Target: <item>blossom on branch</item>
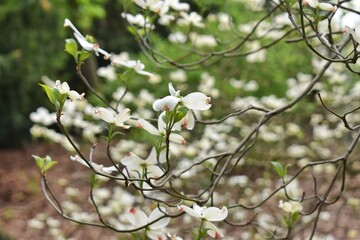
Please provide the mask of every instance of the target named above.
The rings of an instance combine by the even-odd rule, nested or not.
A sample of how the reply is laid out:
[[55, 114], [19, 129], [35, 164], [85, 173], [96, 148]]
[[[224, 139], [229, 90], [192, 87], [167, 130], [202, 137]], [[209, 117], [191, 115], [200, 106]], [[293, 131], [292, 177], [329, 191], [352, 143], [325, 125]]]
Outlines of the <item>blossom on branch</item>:
[[167, 111], [171, 110], [179, 103], [183, 104], [186, 107], [191, 110], [208, 110], [211, 106], [211, 98], [200, 92], [194, 92], [189, 94], [184, 97], [180, 97], [180, 90], [176, 91], [173, 86], [172, 83], [169, 83], [169, 91], [171, 95], [157, 100], [153, 103], [153, 109], [156, 111]]
[[95, 109], [95, 115], [96, 115], [106, 122], [122, 128], [124, 129], [128, 129], [131, 127], [128, 125], [124, 125], [124, 122], [128, 120], [130, 117], [130, 109], [126, 108], [122, 110], [117, 114], [105, 108], [99, 107], [101, 108]]
[[69, 27], [74, 31], [74, 35], [75, 37], [78, 41], [81, 46], [87, 51], [94, 51], [97, 57], [99, 54], [100, 53], [104, 55], [104, 59], [109, 59], [111, 55], [107, 52], [104, 50], [100, 48], [99, 44], [90, 42], [88, 39], [93, 37], [84, 37], [72, 23], [69, 19], [65, 19], [64, 26], [65, 27]]
[[120, 162], [127, 168], [124, 171], [125, 175], [126, 174], [130, 176], [128, 177], [143, 178], [143, 174], [146, 173], [146, 177], [149, 178], [155, 177], [154, 178], [160, 177], [163, 173], [163, 171], [158, 165], [158, 163], [163, 163], [166, 161], [165, 156], [165, 151], [161, 152], [158, 158], [157, 157], [157, 153], [155, 148], [152, 148], [152, 149], [149, 155], [145, 160], [136, 155], [136, 154], [131, 152], [126, 155], [128, 156], [124, 157]]
[[204, 228], [207, 229], [207, 232], [211, 237], [216, 238], [223, 238], [223, 233], [213, 224], [211, 222], [223, 221], [228, 215], [228, 210], [225, 206], [220, 209], [216, 207], [211, 207], [207, 208], [206, 206], [201, 207], [194, 203], [192, 208], [189, 207], [185, 205], [182, 205], [178, 206], [179, 211], [183, 211], [190, 215], [190, 216], [201, 219], [204, 223]]
[[359, 45], [360, 43], [360, 26], [357, 26], [354, 30], [348, 26], [345, 26], [345, 28], [343, 32], [346, 34], [348, 34], [352, 36], [353, 40], [357, 42]]
[[[167, 239], [166, 235], [162, 232], [160, 230], [164, 228], [168, 225], [170, 221], [170, 217], [165, 217], [166, 210], [162, 207], [159, 208], [155, 208], [148, 217], [143, 211], [133, 208], [130, 209], [129, 212], [125, 214], [125, 218], [135, 227], [137, 228], [145, 226], [149, 224], [150, 224], [146, 229], [146, 234], [151, 240]], [[157, 221], [156, 222], [157, 219], [161, 219]]]
[[329, 3], [319, 3], [319, 1], [317, 0], [303, 0], [303, 4], [304, 6], [308, 5], [313, 8], [317, 8], [321, 10], [327, 11], [336, 12], [337, 8], [337, 7]]
[[[139, 119], [137, 123], [137, 127], [140, 128], [142, 128], [151, 134], [157, 136], [166, 136], [166, 128], [165, 130], [166, 125], [163, 119], [163, 115], [160, 115], [158, 119], [158, 129], [156, 128], [150, 123], [144, 119]], [[178, 134], [171, 132], [169, 136], [169, 140], [173, 142], [182, 144], [186, 144], [186, 140], [179, 134]]]
[[149, 72], [143, 70], [145, 67], [146, 66], [139, 61], [141, 60], [131, 60], [125, 61], [113, 60], [112, 63], [113, 65], [118, 66], [123, 66], [132, 69], [136, 72], [141, 75], [148, 76], [149, 78], [153, 76], [153, 74]]
[[60, 94], [67, 94], [71, 101], [78, 100], [83, 100], [84, 98], [85, 93], [80, 94], [74, 90], [70, 90], [70, 88], [67, 82], [60, 83], [62, 82], [60, 80], [56, 80], [54, 87], [55, 89], [59, 91]]

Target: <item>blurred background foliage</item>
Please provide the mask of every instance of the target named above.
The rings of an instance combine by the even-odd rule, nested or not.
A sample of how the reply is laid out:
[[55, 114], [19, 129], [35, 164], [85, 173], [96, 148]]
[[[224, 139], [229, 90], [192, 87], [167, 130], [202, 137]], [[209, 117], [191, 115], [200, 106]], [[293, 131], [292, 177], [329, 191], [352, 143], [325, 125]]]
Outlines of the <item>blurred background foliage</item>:
[[[139, 53], [139, 48], [136, 42], [127, 29], [127, 24], [121, 16], [122, 12], [130, 6], [131, 1], [91, 0], [29, 0], [23, 1], [3, 0], [0, 9], [0, 25], [3, 33], [0, 39], [0, 89], [1, 93], [0, 112], [1, 116], [0, 147], [19, 146], [29, 141], [30, 136], [29, 131], [31, 124], [28, 115], [38, 107], [46, 105], [46, 99], [41, 89], [38, 85], [44, 75], [54, 80], [59, 79], [68, 83], [80, 91], [86, 91], [75, 74], [75, 67], [70, 56], [63, 51], [65, 39], [72, 37], [69, 30], [63, 28], [64, 19], [69, 18], [84, 34], [91, 33], [103, 49], [117, 54], [123, 51], [130, 52], [132, 60], [138, 58], [144, 62], [147, 70], [161, 75], [166, 83], [160, 86], [153, 86], [142, 81], [134, 82], [131, 90], [135, 93], [145, 86], [156, 95], [162, 94], [167, 91], [168, 74], [176, 68], [168, 69], [158, 68], [149, 60]], [[224, 70], [236, 79], [262, 81], [260, 89], [254, 94], [259, 96], [268, 94], [283, 95], [285, 90], [285, 80], [295, 75], [299, 71], [311, 71], [310, 56], [304, 56], [305, 45], [298, 44], [297, 46], [280, 44], [267, 53], [268, 62], [248, 64], [244, 58], [232, 58], [222, 61], [216, 68], [202, 69], [188, 73], [189, 83], [194, 85], [198, 84], [202, 72], [207, 71], [217, 79], [217, 87], [225, 91], [226, 96], [232, 98], [239, 95], [222, 77]], [[189, 1], [193, 9], [198, 10], [205, 16], [211, 13], [224, 12], [228, 11], [234, 17], [234, 24], [242, 23], [259, 16], [241, 8], [235, 8], [228, 4], [224, 4], [213, 0], [208, 0], [203, 2]], [[153, 38], [154, 47], [170, 55], [175, 55], [180, 51], [167, 41], [162, 40], [168, 36], [167, 30], [159, 26]], [[102, 59], [93, 57], [84, 65], [85, 75], [93, 84], [107, 83], [96, 76], [96, 69], [100, 66], [107, 64]], [[104, 87], [104, 91], [110, 91], [114, 88]], [[112, 93], [104, 92], [105, 96]]]

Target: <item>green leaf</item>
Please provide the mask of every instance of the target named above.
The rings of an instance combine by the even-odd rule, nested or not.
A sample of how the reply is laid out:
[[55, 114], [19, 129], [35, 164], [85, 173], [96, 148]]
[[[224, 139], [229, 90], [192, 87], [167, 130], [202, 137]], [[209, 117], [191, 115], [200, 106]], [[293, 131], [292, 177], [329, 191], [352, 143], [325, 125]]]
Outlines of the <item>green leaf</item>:
[[171, 120], [172, 116], [172, 112], [168, 111], [166, 111], [164, 116], [162, 118], [165, 124], [168, 124]]
[[279, 176], [282, 178], [284, 178], [286, 174], [286, 171], [281, 164], [282, 163], [280, 163], [277, 161], [271, 161], [271, 163]]
[[48, 86], [44, 84], [39, 84], [45, 91], [51, 103], [55, 105], [56, 103], [59, 99], [60, 95], [61, 95], [59, 91]]
[[77, 63], [79, 64], [86, 60], [86, 59], [90, 57], [91, 53], [82, 49], [79, 53], [78, 51], [79, 55], [78, 57], [78, 61]]
[[65, 42], [66, 42], [65, 45], [65, 51], [69, 53], [69, 54], [73, 56], [77, 64], [78, 62], [78, 48], [77, 44], [75, 40], [71, 38], [72, 39], [66, 39]]
[[178, 122], [185, 117], [185, 116], [189, 110], [188, 108], [182, 107], [180, 108], [179, 108], [174, 117], [174, 123]]
[[57, 164], [57, 161], [54, 161], [50, 158], [52, 157], [47, 156], [44, 158], [38, 157], [40, 156], [32, 155], [35, 160], [37, 165], [41, 172], [41, 174], [45, 174], [50, 168], [56, 164]]
[[90, 186], [92, 190], [95, 186], [97, 186], [98, 182], [98, 178], [97, 178], [95, 173], [91, 173], [90, 178]]

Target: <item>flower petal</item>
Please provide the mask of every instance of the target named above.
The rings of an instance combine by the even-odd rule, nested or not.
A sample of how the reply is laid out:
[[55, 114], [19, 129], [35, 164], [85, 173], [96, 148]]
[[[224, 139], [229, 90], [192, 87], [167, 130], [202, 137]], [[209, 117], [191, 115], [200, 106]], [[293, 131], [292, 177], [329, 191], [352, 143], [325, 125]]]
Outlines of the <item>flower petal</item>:
[[103, 120], [109, 123], [113, 123], [114, 121], [114, 114], [109, 110], [105, 108], [101, 107], [97, 109], [95, 109], [95, 115], [96, 115], [102, 119]]
[[225, 219], [228, 215], [228, 209], [225, 207], [224, 207], [221, 209], [220, 209], [216, 207], [210, 207], [206, 209], [205, 208], [203, 215], [206, 220], [211, 221], [221, 221]]
[[181, 211], [184, 211], [191, 216], [197, 218], [202, 218], [202, 216], [200, 212], [199, 211], [195, 211], [194, 209], [189, 207], [185, 205], [180, 205], [179, 207], [178, 205], [178, 209]]
[[156, 111], [169, 111], [173, 109], [178, 103], [180, 99], [176, 97], [172, 96], [166, 96], [166, 97], [156, 100], [153, 104], [153, 109]]
[[179, 123], [180, 123], [181, 127], [185, 128], [189, 130], [192, 130], [194, 128], [195, 124], [195, 119], [193, 113], [190, 111], [188, 111], [186, 115], [184, 117]]
[[170, 141], [184, 145], [186, 144], [186, 140], [180, 135], [175, 133], [171, 133], [169, 137]]
[[[165, 216], [164, 211], [166, 214], [166, 209], [162, 207], [161, 206], [161, 211], [159, 208], [155, 208], [151, 213], [148, 220], [149, 223], [161, 217]], [[165, 228], [169, 223], [170, 222], [170, 218], [168, 217], [166, 217], [156, 222], [151, 225], [150, 224], [150, 229], [154, 230], [159, 229]]]
[[204, 225], [205, 229], [207, 229], [207, 234], [214, 238], [219, 239], [224, 237], [224, 235], [213, 223], [206, 221], [205, 220]]
[[134, 226], [136, 227], [140, 227], [146, 225], [148, 222], [148, 218], [146, 214], [143, 211], [133, 208], [129, 210], [129, 212], [124, 215], [127, 220]]
[[208, 110], [211, 106], [211, 98], [200, 92], [195, 92], [187, 95], [182, 99], [183, 104], [190, 109], [195, 110]]
[[87, 51], [92, 51], [94, 47], [94, 44], [93, 44], [89, 42], [79, 33], [78, 32], [74, 32], [74, 35], [78, 41], [81, 46]]
[[159, 131], [154, 126], [144, 119], [139, 119], [137, 123], [137, 127], [142, 128], [149, 132], [151, 134], [159, 136], [161, 135]]
[[130, 117], [130, 109], [128, 108], [126, 108], [120, 111], [119, 112], [115, 117], [113, 121], [115, 125], [120, 126], [118, 125], [123, 125], [122, 123], [129, 119]]
[[169, 83], [168, 88], [169, 86], [169, 92], [171, 95], [172, 96], [179, 97], [180, 95], [180, 90], [176, 91], [173, 86], [172, 83]]

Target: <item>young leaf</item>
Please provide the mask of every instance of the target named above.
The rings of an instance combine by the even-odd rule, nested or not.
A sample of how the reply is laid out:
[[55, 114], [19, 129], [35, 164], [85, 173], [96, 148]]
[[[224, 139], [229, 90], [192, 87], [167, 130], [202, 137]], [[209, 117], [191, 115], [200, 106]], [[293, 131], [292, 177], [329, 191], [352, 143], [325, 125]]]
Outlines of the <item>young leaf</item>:
[[55, 105], [57, 101], [58, 101], [61, 94], [57, 90], [50, 87], [44, 84], [39, 84], [45, 91], [51, 103]]
[[179, 108], [175, 115], [174, 120], [175, 123], [180, 121], [180, 120], [184, 118], [188, 111], [188, 108], [182, 107], [183, 108]]
[[271, 161], [272, 164], [277, 173], [281, 178], [285, 177], [286, 174], [284, 169], [282, 165], [280, 165], [282, 164], [276, 161]]
[[67, 52], [74, 57], [75, 60], [78, 64], [77, 60], [78, 62], [78, 48], [77, 44], [75, 40], [71, 38], [72, 39], [66, 39], [65, 42], [66, 42], [65, 45], [65, 51]]
[[79, 51], [78, 61], [78, 65], [79, 64], [84, 61], [88, 58], [90, 57], [91, 53], [86, 51], [82, 49], [80, 53]]

